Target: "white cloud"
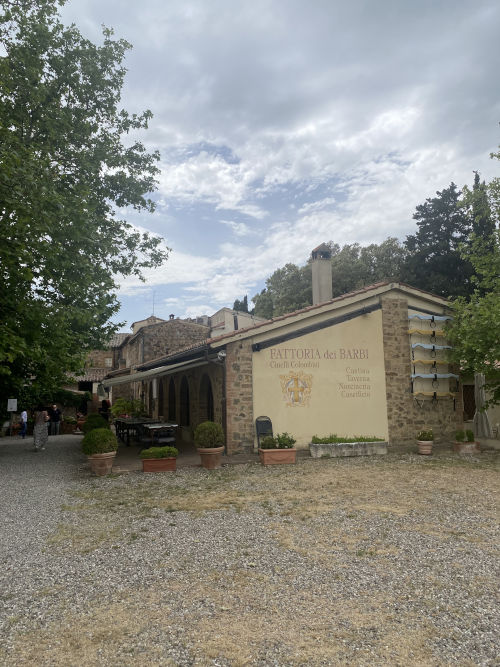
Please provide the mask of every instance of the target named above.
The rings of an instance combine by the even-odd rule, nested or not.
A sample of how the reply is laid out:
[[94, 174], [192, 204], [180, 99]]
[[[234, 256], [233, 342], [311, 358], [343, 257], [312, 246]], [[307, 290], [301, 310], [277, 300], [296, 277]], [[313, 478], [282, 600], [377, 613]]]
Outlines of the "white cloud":
[[251, 232], [249, 226], [244, 223], [227, 220], [220, 220], [220, 223], [227, 226], [232, 229], [235, 235], [239, 237], [248, 236]]
[[488, 180], [498, 172], [498, 163], [490, 162], [489, 153], [499, 142], [500, 99], [495, 85], [500, 48], [497, 33], [500, 5], [490, 0], [478, 0], [472, 12], [469, 1], [456, 0], [451, 11], [448, 3], [375, 3], [362, 0], [305, 3], [301, 0], [238, 2], [231, 0], [143, 0], [140, 6], [115, 0], [70, 0], [62, 11], [93, 39], [98, 41], [101, 23], [114, 26], [116, 35], [130, 40], [135, 47], [127, 56], [128, 73], [123, 94], [124, 106], [134, 112], [149, 106], [155, 115], [146, 134], [141, 137], [151, 149], [160, 148], [162, 159], [157, 213], [144, 221], [133, 218], [134, 222], [163, 232], [174, 251], [164, 268], [147, 272], [147, 286], [130, 277], [120, 289], [125, 301], [156, 287], [176, 312], [199, 314], [198, 308], [215, 309], [259, 288], [267, 276], [287, 262], [304, 263], [311, 249], [323, 241], [372, 243], [382, 241], [389, 235], [403, 238], [414, 230], [412, 215], [417, 205], [451, 182], [471, 184], [475, 168]]

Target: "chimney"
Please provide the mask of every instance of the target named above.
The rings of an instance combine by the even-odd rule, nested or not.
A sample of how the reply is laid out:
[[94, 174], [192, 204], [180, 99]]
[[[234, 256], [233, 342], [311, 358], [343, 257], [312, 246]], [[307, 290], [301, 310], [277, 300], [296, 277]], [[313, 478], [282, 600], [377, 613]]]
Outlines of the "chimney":
[[332, 300], [332, 279], [331, 256], [331, 251], [327, 244], [323, 243], [316, 248], [311, 252], [312, 283], [313, 306], [327, 301]]

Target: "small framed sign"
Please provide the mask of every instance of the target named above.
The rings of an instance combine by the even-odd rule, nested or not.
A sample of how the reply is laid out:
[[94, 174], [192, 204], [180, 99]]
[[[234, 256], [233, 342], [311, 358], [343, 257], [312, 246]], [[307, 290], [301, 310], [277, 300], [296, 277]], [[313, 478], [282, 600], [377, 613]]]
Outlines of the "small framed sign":
[[9, 399], [8, 398], [7, 411], [10, 412], [16, 412], [17, 410], [17, 399], [13, 398]]

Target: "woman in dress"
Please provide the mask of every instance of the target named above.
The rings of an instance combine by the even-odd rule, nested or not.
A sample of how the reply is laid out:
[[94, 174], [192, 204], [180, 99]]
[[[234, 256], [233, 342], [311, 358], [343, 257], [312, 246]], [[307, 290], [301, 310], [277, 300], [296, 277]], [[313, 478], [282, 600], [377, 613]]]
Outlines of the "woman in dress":
[[48, 428], [47, 423], [49, 420], [49, 416], [47, 411], [43, 407], [39, 406], [35, 414], [34, 432], [34, 447], [35, 451], [44, 450], [48, 439]]

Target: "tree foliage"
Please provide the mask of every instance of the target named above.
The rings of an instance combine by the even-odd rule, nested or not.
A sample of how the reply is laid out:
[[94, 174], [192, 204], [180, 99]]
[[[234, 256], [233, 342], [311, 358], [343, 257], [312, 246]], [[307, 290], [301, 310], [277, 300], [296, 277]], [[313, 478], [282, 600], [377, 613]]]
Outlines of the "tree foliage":
[[292, 263], [287, 263], [284, 267], [277, 269], [266, 281], [266, 288], [258, 295], [253, 298], [255, 305], [255, 315], [268, 318], [281, 315], [310, 305], [312, 301], [312, 283], [310, 267], [299, 267]]
[[236, 299], [234, 302], [233, 306], [233, 310], [247, 313], [249, 312], [248, 307], [248, 297], [246, 294], [243, 299], [243, 300]]
[[[453, 347], [450, 356], [461, 368], [465, 374], [484, 373], [487, 382], [486, 386], [490, 393], [488, 404], [500, 404], [500, 230], [498, 225], [500, 218], [500, 178], [495, 178], [487, 185], [479, 182], [479, 175], [476, 174], [473, 190], [466, 192], [465, 202], [473, 216], [475, 233], [472, 235], [470, 244], [462, 246], [462, 252], [473, 268], [472, 282], [474, 289], [470, 298], [460, 297], [453, 302], [454, 318], [448, 330], [449, 339]], [[490, 154], [493, 159], [500, 159], [500, 152]]]
[[0, 19], [0, 222], [3, 234], [0, 249], [0, 272], [3, 288], [0, 295], [0, 395], [16, 394], [22, 385], [31, 384], [33, 395], [43, 388], [60, 386], [66, 372], [77, 371], [87, 350], [102, 345], [115, 329], [109, 319], [120, 308], [115, 295], [117, 276], [142, 275], [142, 269], [159, 265], [166, 259], [167, 251], [161, 249], [161, 239], [138, 231], [121, 217], [127, 206], [138, 211], [152, 211], [154, 207], [147, 194], [155, 188], [157, 153], [148, 153], [140, 141], [130, 138], [148, 125], [152, 113], [130, 114], [118, 106], [125, 72], [123, 62], [129, 43], [113, 39], [112, 30], [104, 29], [101, 47], [84, 38], [74, 25], [66, 27], [60, 22], [56, 0], [20, 0], [2, 4]]
[[[364, 248], [358, 244], [347, 244], [342, 247], [331, 242], [328, 244], [332, 254], [332, 295], [337, 296], [364, 286], [383, 280], [397, 279], [406, 255], [404, 247], [394, 238], [389, 238], [381, 244], [372, 244]], [[312, 279], [310, 262], [302, 267], [289, 263], [274, 272], [266, 281], [266, 288], [253, 298], [256, 315], [268, 318], [281, 315], [311, 305], [312, 301]]]
[[470, 298], [460, 297], [454, 301], [454, 319], [448, 331], [448, 336], [453, 347], [451, 358], [459, 364], [463, 373], [471, 375], [478, 372], [486, 374], [487, 388], [491, 389], [491, 403], [500, 403], [500, 234], [497, 229], [489, 238], [474, 237], [470, 247], [464, 247], [464, 252], [474, 268], [473, 281], [475, 288]]
[[472, 219], [461, 199], [461, 192], [453, 182], [449, 187], [436, 193], [435, 197], [427, 199], [424, 204], [418, 205], [413, 217], [416, 221], [418, 229], [414, 235], [407, 236], [405, 244], [408, 254], [402, 274], [403, 281], [425, 290], [444, 297], [453, 297], [470, 294], [473, 288], [471, 283], [472, 267], [469, 260], [461, 254], [460, 247], [467, 242], [473, 228]]

